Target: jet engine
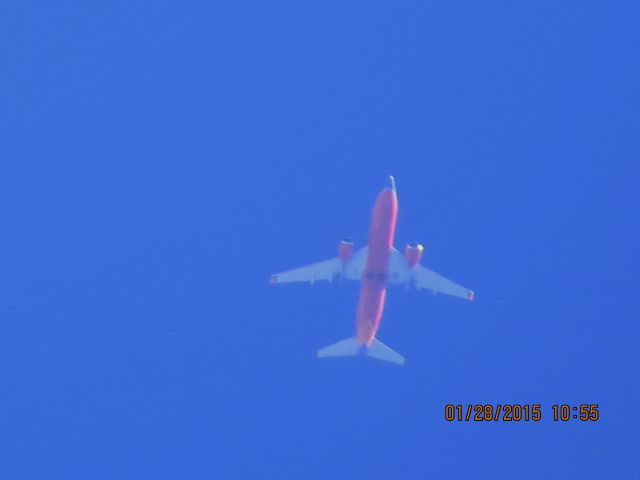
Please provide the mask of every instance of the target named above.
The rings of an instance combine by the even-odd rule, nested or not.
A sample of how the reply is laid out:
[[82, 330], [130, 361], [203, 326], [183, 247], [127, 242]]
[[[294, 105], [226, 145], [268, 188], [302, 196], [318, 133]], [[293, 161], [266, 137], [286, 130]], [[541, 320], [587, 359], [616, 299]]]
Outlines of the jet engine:
[[422, 255], [424, 251], [424, 247], [422, 244], [415, 242], [406, 245], [404, 253], [405, 259], [409, 267], [413, 268], [420, 263]]
[[350, 260], [353, 254], [354, 246], [354, 240], [348, 237], [341, 240], [338, 246], [338, 251], [340, 259], [345, 263]]

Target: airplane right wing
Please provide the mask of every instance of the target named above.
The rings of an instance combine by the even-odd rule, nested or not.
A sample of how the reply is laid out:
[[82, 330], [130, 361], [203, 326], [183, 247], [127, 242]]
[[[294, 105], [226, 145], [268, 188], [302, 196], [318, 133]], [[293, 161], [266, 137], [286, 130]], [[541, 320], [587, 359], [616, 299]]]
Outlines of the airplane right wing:
[[270, 277], [270, 284], [307, 282], [312, 283], [318, 281], [331, 281], [341, 278], [346, 278], [352, 280], [360, 280], [365, 265], [367, 253], [367, 247], [364, 247], [355, 253], [347, 262], [343, 262], [341, 258], [337, 257], [324, 261], [304, 266], [287, 271], [275, 274]]

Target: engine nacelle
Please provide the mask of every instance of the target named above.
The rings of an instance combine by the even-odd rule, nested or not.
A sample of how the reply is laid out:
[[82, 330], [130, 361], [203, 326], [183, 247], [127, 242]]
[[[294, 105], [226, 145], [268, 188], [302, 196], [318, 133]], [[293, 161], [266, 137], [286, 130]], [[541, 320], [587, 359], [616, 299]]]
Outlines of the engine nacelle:
[[422, 255], [424, 251], [424, 247], [422, 244], [415, 242], [406, 245], [404, 254], [406, 262], [410, 268], [413, 268], [420, 263]]
[[354, 248], [354, 243], [353, 239], [347, 237], [341, 240], [338, 246], [338, 251], [340, 259], [345, 263], [350, 260], [353, 254]]

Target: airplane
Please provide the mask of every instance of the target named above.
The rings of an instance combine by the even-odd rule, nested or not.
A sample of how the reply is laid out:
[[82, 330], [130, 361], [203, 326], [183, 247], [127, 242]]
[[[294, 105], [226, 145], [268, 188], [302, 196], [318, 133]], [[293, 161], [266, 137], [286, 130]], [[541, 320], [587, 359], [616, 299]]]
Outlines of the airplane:
[[379, 194], [372, 209], [367, 245], [354, 253], [354, 241], [348, 237], [340, 241], [338, 247], [338, 256], [328, 260], [271, 275], [270, 280], [271, 285], [286, 283], [326, 281], [330, 282], [343, 279], [362, 281], [356, 316], [356, 335], [319, 350], [316, 355], [321, 358], [363, 355], [401, 365], [405, 363], [404, 357], [382, 343], [376, 336], [382, 317], [386, 297], [387, 285], [401, 285], [418, 290], [427, 289], [434, 293], [442, 293], [474, 301], [474, 292], [419, 264], [425, 248], [418, 242], [406, 244], [403, 254], [393, 247], [398, 210], [398, 203], [394, 176], [388, 176], [387, 185]]

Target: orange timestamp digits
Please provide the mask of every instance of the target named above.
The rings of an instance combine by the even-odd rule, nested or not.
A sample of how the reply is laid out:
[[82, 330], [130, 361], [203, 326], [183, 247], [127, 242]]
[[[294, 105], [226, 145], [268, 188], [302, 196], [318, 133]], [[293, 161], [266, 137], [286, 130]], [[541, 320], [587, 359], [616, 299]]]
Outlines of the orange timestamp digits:
[[600, 415], [598, 410], [599, 406], [598, 404], [583, 404], [574, 406], [567, 404], [554, 404], [552, 407], [554, 421], [560, 421], [565, 422], [573, 419], [577, 419], [581, 421], [596, 421], [599, 419]]
[[461, 404], [456, 405], [448, 404], [445, 407], [445, 420], [450, 422], [453, 421], [495, 422], [499, 421], [508, 422], [530, 421], [537, 422], [541, 420], [541, 404], [469, 404], [465, 406]]
[[[539, 422], [542, 417], [542, 409], [541, 404], [471, 404], [463, 405], [445, 404], [445, 420], [449, 422], [457, 421], [474, 422], [518, 422], [522, 421], [529, 422]], [[594, 422], [600, 419], [599, 404], [585, 404], [576, 405], [564, 404], [553, 404], [551, 408], [552, 412], [552, 419], [557, 422], [567, 422], [571, 420], [583, 422]]]

